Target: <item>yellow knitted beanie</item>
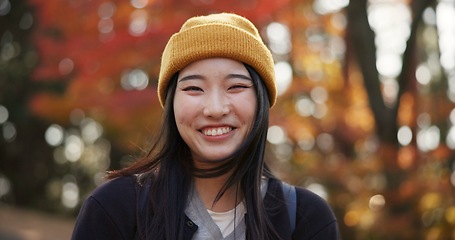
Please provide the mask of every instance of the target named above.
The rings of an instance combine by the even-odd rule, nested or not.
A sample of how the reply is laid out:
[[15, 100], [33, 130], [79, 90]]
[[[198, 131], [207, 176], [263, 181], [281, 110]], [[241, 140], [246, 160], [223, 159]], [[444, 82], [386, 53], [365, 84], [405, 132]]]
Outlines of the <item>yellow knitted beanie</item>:
[[253, 67], [259, 74], [264, 82], [269, 94], [270, 107], [274, 106], [276, 99], [276, 87], [273, 58], [270, 52], [263, 42], [256, 27], [247, 19], [235, 14], [227, 13], [220, 13], [205, 16], [201, 16], [190, 18], [184, 23], [179, 32], [175, 33], [170, 39], [165, 48], [162, 56], [160, 72], [158, 83], [158, 95], [161, 105], [164, 106], [166, 95], [166, 90], [171, 77], [190, 63], [207, 58], [216, 57], [224, 57], [240, 61]]

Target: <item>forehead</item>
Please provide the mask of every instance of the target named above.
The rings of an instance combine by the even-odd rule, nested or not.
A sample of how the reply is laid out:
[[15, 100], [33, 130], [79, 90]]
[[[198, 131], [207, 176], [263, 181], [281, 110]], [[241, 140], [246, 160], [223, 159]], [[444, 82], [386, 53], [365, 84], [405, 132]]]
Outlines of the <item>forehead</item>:
[[187, 74], [191, 74], [195, 72], [207, 73], [221, 73], [224, 71], [235, 71], [241, 73], [249, 74], [245, 67], [243, 63], [239, 61], [227, 58], [207, 58], [205, 59], [199, 60], [191, 63], [185, 67], [180, 71], [179, 78]]

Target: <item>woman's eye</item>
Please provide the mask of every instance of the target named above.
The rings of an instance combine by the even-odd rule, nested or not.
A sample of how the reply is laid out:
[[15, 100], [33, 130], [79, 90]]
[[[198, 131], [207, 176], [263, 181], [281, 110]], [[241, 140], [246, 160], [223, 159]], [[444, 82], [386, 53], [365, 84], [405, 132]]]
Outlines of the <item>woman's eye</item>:
[[202, 89], [198, 87], [194, 86], [191, 86], [183, 88], [183, 91], [202, 91]]
[[250, 86], [244, 85], [234, 85], [228, 88], [229, 89], [239, 89], [250, 88]]

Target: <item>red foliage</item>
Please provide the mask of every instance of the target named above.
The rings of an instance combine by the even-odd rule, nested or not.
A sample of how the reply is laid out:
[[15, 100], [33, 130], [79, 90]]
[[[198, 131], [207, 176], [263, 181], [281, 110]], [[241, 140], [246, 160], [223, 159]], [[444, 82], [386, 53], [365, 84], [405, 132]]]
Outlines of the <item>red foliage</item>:
[[[68, 121], [70, 112], [76, 108], [81, 109], [119, 132], [130, 131], [131, 118], [141, 122], [135, 131], [141, 132], [140, 128], [147, 124], [148, 120], [147, 116], [151, 117], [160, 111], [154, 88], [159, 66], [160, 56], [165, 44], [171, 35], [178, 30], [183, 22], [191, 16], [216, 12], [235, 12], [249, 18], [258, 25], [270, 22], [273, 12], [287, 4], [288, 0], [255, 0], [247, 1], [239, 0], [233, 1], [211, 0], [180, 1], [172, 0], [149, 0], [147, 6], [141, 9], [134, 8], [130, 1], [117, 0], [109, 2], [102, 0], [65, 1], [55, 0], [30, 0], [29, 4], [34, 5], [37, 25], [33, 37], [38, 53], [40, 61], [33, 74], [33, 80], [42, 82], [65, 81], [67, 86], [63, 93], [41, 92], [31, 99], [30, 108], [36, 115], [54, 122], [63, 123]], [[120, 85], [121, 75], [125, 70], [139, 68], [148, 73], [151, 87], [146, 90], [134, 91], [123, 90]], [[138, 12], [146, 15], [147, 29], [139, 34], [130, 34], [131, 15]], [[103, 18], [113, 29], [102, 33], [100, 25]], [[102, 6], [107, 7], [107, 13], [103, 13]]]

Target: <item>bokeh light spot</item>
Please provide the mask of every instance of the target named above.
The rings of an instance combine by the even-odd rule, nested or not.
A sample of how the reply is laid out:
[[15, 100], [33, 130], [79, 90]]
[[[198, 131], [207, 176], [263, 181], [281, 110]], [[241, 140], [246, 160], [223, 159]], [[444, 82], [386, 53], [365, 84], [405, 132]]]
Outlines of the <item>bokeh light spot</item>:
[[328, 94], [326, 89], [322, 87], [316, 87], [311, 90], [310, 95], [314, 102], [318, 103], [322, 103], [321, 104], [326, 102], [328, 98]]
[[455, 125], [455, 108], [451, 110], [449, 118], [451, 124], [454, 125]]
[[72, 208], [76, 207], [79, 202], [79, 188], [76, 183], [71, 182], [67, 182], [63, 184], [62, 189], [62, 193], [61, 200], [63, 205], [68, 208]]
[[30, 13], [24, 13], [19, 22], [19, 27], [24, 30], [26, 30], [30, 28], [33, 24], [34, 20], [33, 15]]
[[422, 17], [423, 17], [424, 22], [428, 25], [435, 25], [436, 23], [436, 14], [433, 8], [429, 7], [427, 7], [424, 12]]
[[82, 155], [84, 147], [84, 145], [80, 137], [76, 135], [72, 134], [70, 134], [67, 138], [66, 136], [65, 143], [64, 154], [67, 159], [72, 162], [79, 160]]
[[45, 139], [48, 144], [52, 146], [56, 146], [60, 145], [63, 141], [64, 137], [64, 132], [62, 127], [57, 124], [51, 124], [47, 129], [45, 133]]
[[305, 134], [301, 134], [301, 136], [299, 138], [298, 145], [302, 150], [307, 151], [311, 150], [314, 146], [315, 144], [315, 140], [313, 136], [311, 134], [307, 133]]
[[13, 41], [12, 42], [8, 42], [4, 44], [1, 50], [1, 60], [5, 61], [5, 62], [10, 60], [19, 55], [20, 51], [20, 46], [17, 42]]
[[9, 0], [1, 0], [0, 3], [0, 16], [2, 16], [6, 15], [10, 12], [11, 8], [11, 4]]
[[383, 87], [383, 91], [382, 91], [384, 98], [384, 100], [390, 107], [391, 105], [392, 107], [396, 100], [399, 88], [397, 81], [393, 78], [386, 78], [382, 80]]
[[403, 126], [399, 128], [397, 136], [398, 138], [399, 143], [403, 146], [406, 146], [410, 144], [412, 140], [413, 135], [412, 132], [411, 128], [408, 126]]
[[446, 142], [447, 146], [451, 149], [455, 149], [455, 126], [451, 126], [449, 130], [446, 138]]
[[114, 29], [114, 23], [112, 19], [101, 19], [98, 23], [98, 31], [103, 34], [107, 34], [113, 31]]
[[296, 103], [295, 107], [298, 114], [304, 117], [308, 117], [314, 114], [316, 106], [315, 106], [314, 102], [310, 99], [306, 97], [302, 97], [296, 101]]
[[138, 69], [133, 69], [135, 70], [130, 70], [123, 73], [121, 80], [121, 86], [126, 90], [142, 90], [146, 88], [148, 86], [149, 82], [149, 78], [147, 74], [142, 70]]
[[11, 183], [7, 177], [1, 174], [0, 175], [0, 199], [5, 195], [9, 193], [11, 190]]
[[339, 11], [343, 8], [347, 6], [349, 4], [349, 0], [315, 0], [313, 4], [313, 7], [314, 11], [322, 15]]
[[432, 127], [425, 128], [420, 130], [417, 135], [417, 144], [420, 150], [424, 151], [425, 152], [436, 149], [439, 146], [440, 142], [440, 131], [438, 127], [436, 126], [430, 126]]
[[15, 140], [17, 133], [17, 131], [15, 125], [12, 123], [7, 121], [3, 123], [3, 138], [8, 142], [12, 142]]
[[431, 80], [431, 72], [427, 65], [422, 64], [418, 66], [416, 70], [416, 78], [419, 83], [423, 85], [427, 85]]
[[375, 195], [371, 197], [369, 203], [369, 208], [374, 211], [377, 211], [383, 208], [384, 207], [386, 202], [384, 196], [382, 195]]
[[67, 75], [71, 73], [73, 71], [74, 67], [74, 62], [69, 58], [65, 58], [61, 60], [58, 66], [59, 72], [63, 75]]
[[288, 62], [279, 62], [275, 64], [275, 71], [277, 87], [277, 93], [278, 95], [282, 95], [289, 87], [292, 81], [293, 76], [292, 72], [292, 68]]
[[138, 8], [138, 9], [146, 7], [148, 3], [148, 0], [131, 0], [131, 4], [134, 8]]
[[377, 62], [377, 66], [378, 72], [382, 75], [387, 77], [394, 78], [398, 76], [401, 71], [402, 64], [401, 57], [395, 54], [381, 53], [383, 54], [378, 54]]
[[87, 143], [91, 144], [95, 142], [98, 138], [100, 138], [103, 132], [103, 128], [101, 124], [90, 118], [85, 118], [87, 119], [84, 119], [81, 125], [81, 131], [82, 139]]
[[283, 55], [284, 55], [288, 54], [291, 50], [290, 32], [287, 26], [283, 24], [275, 22], [269, 24], [266, 29], [267, 37], [269, 40], [269, 46], [272, 52], [276, 54]]
[[278, 144], [282, 143], [286, 141], [286, 134], [283, 128], [282, 128], [278, 126], [271, 126], [268, 131], [267, 138], [268, 141], [273, 144]]
[[100, 5], [98, 8], [98, 14], [99, 18], [103, 19], [107, 19], [112, 17], [114, 14], [116, 9], [116, 5], [112, 2], [105, 2], [101, 4]]
[[317, 137], [316, 142], [319, 148], [325, 152], [330, 152], [334, 147], [334, 141], [333, 136], [327, 133], [322, 133]]
[[2, 124], [8, 120], [9, 114], [8, 110], [5, 106], [1, 105], [0, 106], [0, 124]]
[[148, 24], [148, 14], [145, 10], [137, 9], [131, 14], [131, 18], [129, 26], [129, 33], [133, 36], [140, 36], [144, 34], [146, 32]]

